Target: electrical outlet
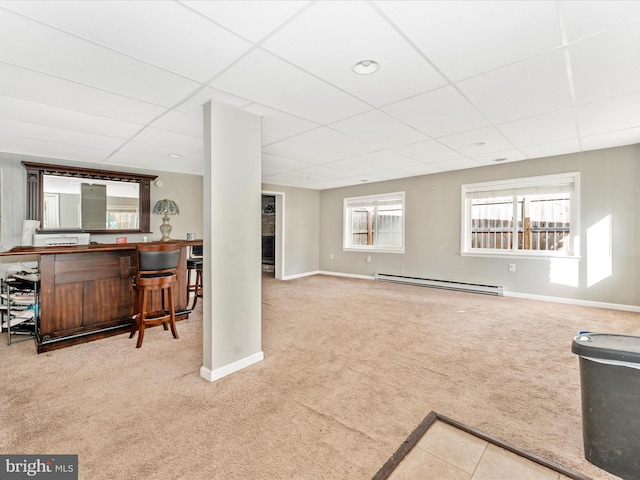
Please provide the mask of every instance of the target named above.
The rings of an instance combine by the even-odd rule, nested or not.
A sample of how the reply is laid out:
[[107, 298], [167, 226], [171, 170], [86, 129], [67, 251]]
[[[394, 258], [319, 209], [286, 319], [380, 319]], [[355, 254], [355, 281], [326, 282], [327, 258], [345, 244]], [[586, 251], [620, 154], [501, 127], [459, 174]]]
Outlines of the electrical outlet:
[[366, 258], [366, 262], [369, 263], [372, 261], [371, 255], [368, 255]]
[[514, 264], [509, 264], [508, 267], [509, 272], [516, 272], [516, 265]]
[[330, 254], [330, 259], [333, 260], [334, 258], [334, 254], [332, 254], [334, 253]]

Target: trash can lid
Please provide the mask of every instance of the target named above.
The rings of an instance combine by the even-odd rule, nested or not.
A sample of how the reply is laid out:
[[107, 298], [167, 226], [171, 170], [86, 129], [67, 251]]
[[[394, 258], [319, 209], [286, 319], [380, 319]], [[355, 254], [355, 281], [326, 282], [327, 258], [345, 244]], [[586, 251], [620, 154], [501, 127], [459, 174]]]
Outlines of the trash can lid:
[[581, 333], [576, 336], [572, 343], [572, 352], [581, 356], [604, 359], [636, 363], [640, 363], [640, 337], [623, 335], [590, 333]]

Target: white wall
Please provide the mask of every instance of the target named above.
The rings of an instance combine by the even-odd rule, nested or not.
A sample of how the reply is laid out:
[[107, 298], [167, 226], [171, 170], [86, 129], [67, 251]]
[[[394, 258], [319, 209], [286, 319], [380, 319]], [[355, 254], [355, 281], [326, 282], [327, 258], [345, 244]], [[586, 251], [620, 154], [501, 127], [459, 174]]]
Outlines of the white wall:
[[266, 184], [262, 184], [262, 191], [284, 193], [285, 258], [283, 278], [290, 277], [318, 271], [319, 266], [319, 239], [320, 235], [319, 222], [320, 191]]
[[[466, 282], [503, 285], [507, 292], [565, 298], [624, 305], [640, 305], [638, 242], [640, 238], [640, 154], [640, 144], [597, 151], [504, 164], [322, 191], [320, 195], [320, 221], [319, 270], [361, 275], [384, 273]], [[459, 255], [460, 241], [461, 184], [516, 178], [574, 171], [581, 171], [581, 203], [580, 238], [582, 259], [564, 261], [544, 259], [463, 257]], [[346, 197], [397, 191], [406, 191], [406, 234], [404, 254], [390, 254], [372, 253], [372, 263], [366, 263], [366, 253], [342, 251], [342, 200]], [[604, 254], [588, 249], [596, 243], [587, 240], [596, 229], [610, 221], [612, 242], [611, 273], [595, 282], [592, 273]], [[508, 272], [508, 263], [516, 263], [517, 273]]]

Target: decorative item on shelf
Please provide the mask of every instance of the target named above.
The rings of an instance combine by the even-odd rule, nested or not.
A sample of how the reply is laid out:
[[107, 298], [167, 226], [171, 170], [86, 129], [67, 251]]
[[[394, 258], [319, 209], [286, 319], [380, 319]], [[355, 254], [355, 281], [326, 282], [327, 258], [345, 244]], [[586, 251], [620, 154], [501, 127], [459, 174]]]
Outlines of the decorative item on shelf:
[[172, 229], [172, 228], [169, 222], [169, 215], [174, 215], [179, 214], [179, 209], [177, 205], [173, 200], [167, 199], [163, 199], [158, 201], [157, 201], [153, 209], [153, 213], [163, 215], [163, 222], [160, 228], [162, 235], [161, 241], [171, 241], [169, 235]]

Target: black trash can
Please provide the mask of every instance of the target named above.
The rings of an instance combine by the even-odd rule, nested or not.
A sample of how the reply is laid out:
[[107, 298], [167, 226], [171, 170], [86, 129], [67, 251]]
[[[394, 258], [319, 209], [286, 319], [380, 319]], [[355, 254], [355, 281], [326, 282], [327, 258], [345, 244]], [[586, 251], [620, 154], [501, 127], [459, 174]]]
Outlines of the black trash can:
[[640, 337], [610, 334], [582, 333], [574, 338], [571, 351], [579, 356], [581, 387], [583, 438], [585, 457], [589, 462], [607, 471], [624, 479], [640, 479]]

